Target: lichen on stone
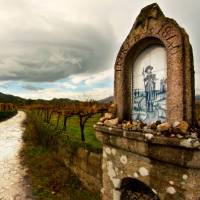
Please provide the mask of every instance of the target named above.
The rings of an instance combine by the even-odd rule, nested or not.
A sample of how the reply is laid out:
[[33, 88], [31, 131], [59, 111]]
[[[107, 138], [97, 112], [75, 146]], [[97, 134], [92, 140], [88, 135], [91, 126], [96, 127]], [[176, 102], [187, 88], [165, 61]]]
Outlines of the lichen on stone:
[[156, 195], [157, 193], [157, 192], [153, 187], [152, 190]]
[[107, 165], [108, 174], [111, 180], [113, 178], [116, 177], [116, 175], [115, 171], [113, 167], [113, 163], [110, 161], [109, 162], [108, 160]]
[[140, 177], [138, 176], [140, 175], [136, 172], [132, 175], [136, 178]]
[[125, 165], [126, 163], [127, 165], [127, 159], [126, 155], [122, 155], [120, 158], [120, 162]]
[[106, 153], [110, 155], [111, 153], [111, 151], [109, 147], [106, 147], [105, 150]]
[[140, 167], [138, 171], [141, 176], [148, 176], [149, 175], [149, 171], [144, 167]]
[[182, 178], [183, 180], [187, 180], [188, 179], [188, 175], [187, 174], [183, 174]]
[[166, 191], [167, 193], [172, 194], [172, 195], [176, 193], [176, 191], [174, 187], [171, 186], [167, 188]]
[[170, 186], [171, 185], [174, 185], [174, 181], [169, 181]]
[[120, 200], [121, 194], [121, 192], [117, 190], [113, 190], [113, 200]]
[[116, 154], [116, 148], [115, 150], [113, 147], [111, 151], [113, 156], [117, 155]]
[[196, 139], [189, 138], [187, 139], [183, 139], [180, 143], [180, 145], [188, 148], [194, 147], [195, 148], [200, 146], [200, 142]]
[[150, 140], [154, 137], [153, 134], [149, 133], [146, 133], [145, 136], [146, 139], [149, 140]]

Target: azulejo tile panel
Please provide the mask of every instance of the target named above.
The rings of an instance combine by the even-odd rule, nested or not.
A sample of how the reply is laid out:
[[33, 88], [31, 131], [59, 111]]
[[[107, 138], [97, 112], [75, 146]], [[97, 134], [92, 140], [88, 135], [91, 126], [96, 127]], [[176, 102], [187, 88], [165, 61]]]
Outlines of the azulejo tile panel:
[[165, 48], [157, 45], [153, 45], [144, 50], [137, 58], [133, 66], [133, 76], [132, 84], [133, 82], [132, 93], [133, 104], [132, 115], [133, 120], [141, 120], [147, 123], [154, 122], [158, 120], [165, 121], [166, 117], [166, 102], [167, 80], [167, 57]]

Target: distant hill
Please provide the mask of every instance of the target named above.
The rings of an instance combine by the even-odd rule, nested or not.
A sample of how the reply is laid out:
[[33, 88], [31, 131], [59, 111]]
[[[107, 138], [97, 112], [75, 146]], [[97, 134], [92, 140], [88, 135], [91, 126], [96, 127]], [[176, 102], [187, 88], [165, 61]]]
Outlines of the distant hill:
[[98, 101], [101, 103], [109, 103], [113, 102], [114, 98], [113, 96], [108, 96], [110, 97], [107, 97], [101, 100]]
[[17, 96], [6, 94], [0, 92], [0, 102], [3, 103], [11, 103], [20, 104], [24, 104], [27, 100], [23, 98]]
[[81, 101], [76, 100], [72, 100], [68, 98], [54, 98], [54, 99], [47, 101], [50, 103], [54, 105], [60, 105], [61, 107], [62, 103], [64, 105], [67, 103], [77, 103]]
[[12, 95], [6, 94], [0, 92], [0, 103], [13, 103], [19, 105], [28, 105], [36, 103], [39, 104], [46, 104], [50, 103], [54, 105], [58, 104], [60, 105], [68, 103], [80, 102], [77, 100], [72, 100], [68, 98], [59, 98], [61, 99], [55, 98], [51, 100], [37, 99], [38, 100], [27, 99]]

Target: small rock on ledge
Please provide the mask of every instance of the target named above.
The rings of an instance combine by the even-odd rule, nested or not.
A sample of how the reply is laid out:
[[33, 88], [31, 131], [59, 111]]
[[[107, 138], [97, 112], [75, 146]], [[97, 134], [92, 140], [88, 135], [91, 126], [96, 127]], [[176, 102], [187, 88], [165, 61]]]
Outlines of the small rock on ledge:
[[118, 118], [116, 118], [114, 119], [106, 120], [104, 121], [104, 125], [109, 126], [110, 127], [117, 126], [118, 122]]
[[113, 114], [111, 113], [105, 113], [104, 115], [104, 119], [105, 118], [109, 120], [113, 118]]
[[174, 132], [177, 132], [181, 134], [186, 134], [189, 128], [189, 124], [185, 121], [180, 121], [182, 122], [174, 122], [173, 126]]
[[171, 126], [169, 123], [165, 122], [166, 123], [159, 124], [157, 127], [157, 131], [161, 132], [168, 131], [170, 130]]

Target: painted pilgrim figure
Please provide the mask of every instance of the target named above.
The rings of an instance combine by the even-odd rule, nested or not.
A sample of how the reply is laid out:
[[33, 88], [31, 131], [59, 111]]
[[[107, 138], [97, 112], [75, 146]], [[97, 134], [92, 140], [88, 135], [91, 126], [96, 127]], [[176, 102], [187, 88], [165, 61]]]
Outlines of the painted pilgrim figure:
[[143, 69], [144, 84], [145, 86], [146, 102], [146, 111], [149, 112], [153, 112], [154, 108], [152, 107], [154, 107], [154, 103], [153, 103], [155, 99], [156, 94], [155, 92], [156, 78], [156, 74], [154, 74], [152, 73], [153, 67], [149, 65], [149, 66], [146, 67], [144, 71]]

